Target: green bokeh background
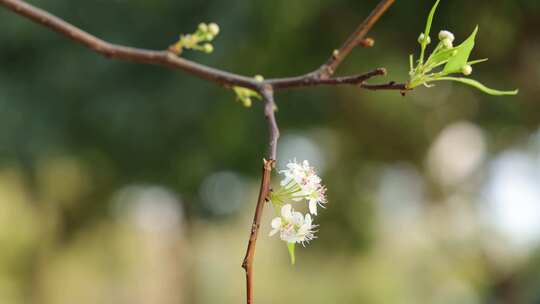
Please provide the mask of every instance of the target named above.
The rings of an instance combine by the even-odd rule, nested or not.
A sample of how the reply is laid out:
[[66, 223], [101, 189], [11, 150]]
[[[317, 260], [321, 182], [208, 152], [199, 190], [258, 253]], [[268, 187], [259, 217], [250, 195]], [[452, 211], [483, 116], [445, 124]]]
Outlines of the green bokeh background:
[[[0, 8], [0, 36], [0, 303], [241, 303], [244, 298], [244, 276], [240, 266], [256, 198], [262, 157], [266, 150], [267, 132], [260, 102], [248, 109], [236, 102], [232, 92], [179, 71], [106, 59], [48, 30]], [[540, 253], [533, 223], [524, 228], [534, 236], [524, 241], [499, 227], [500, 218], [489, 216], [489, 186], [501, 155], [514, 151], [527, 156], [535, 173], [539, 156], [540, 88], [540, 2], [536, 0], [442, 1], [433, 28], [452, 30], [459, 41], [467, 37], [477, 23], [480, 29], [473, 58], [488, 57], [490, 62], [476, 66], [472, 77], [496, 89], [521, 89], [517, 97], [492, 97], [465, 86], [440, 83], [434, 89], [419, 88], [405, 97], [396, 92], [370, 92], [351, 87], [318, 87], [277, 93], [278, 120], [282, 133], [280, 167], [288, 158], [308, 159], [318, 166], [327, 185], [330, 203], [319, 218], [320, 237], [305, 249], [299, 248], [296, 267], [288, 265], [286, 248], [279, 240], [266, 237], [272, 210], [267, 208], [256, 258], [256, 301], [265, 303], [540, 303]], [[216, 1], [127, 0], [111, 1], [37, 0], [33, 3], [110, 42], [150, 49], [165, 49], [182, 33], [192, 32], [199, 22], [216, 22], [222, 27], [212, 55], [185, 51], [185, 58], [244, 75], [263, 74], [266, 78], [298, 75], [316, 69], [376, 5], [378, 1], [331, 0]], [[337, 72], [341, 75], [359, 73], [378, 67], [388, 68], [389, 76], [371, 81], [407, 81], [408, 54], [419, 51], [416, 40], [433, 1], [398, 1], [369, 34], [377, 41], [373, 49], [356, 49]], [[540, 175], [531, 175], [529, 185], [540, 185]], [[540, 220], [540, 206], [537, 217], [523, 218], [523, 222]], [[540, 197], [528, 196], [532, 204], [540, 204]], [[499, 191], [514, 184], [496, 183]]]

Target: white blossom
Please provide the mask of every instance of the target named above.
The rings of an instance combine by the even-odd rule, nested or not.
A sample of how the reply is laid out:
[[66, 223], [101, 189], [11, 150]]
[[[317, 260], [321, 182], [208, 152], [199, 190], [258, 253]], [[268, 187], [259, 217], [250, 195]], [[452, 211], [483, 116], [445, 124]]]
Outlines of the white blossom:
[[279, 232], [281, 240], [282, 240], [288, 243], [304, 243], [314, 239], [314, 229], [317, 225], [313, 225], [310, 214], [303, 215], [299, 212], [293, 210], [291, 204], [286, 204], [281, 209], [281, 216], [273, 219], [271, 223], [272, 230], [269, 235], [272, 236]]
[[317, 216], [317, 206], [323, 207], [327, 203], [326, 194], [326, 189], [322, 184], [321, 178], [316, 174], [315, 170], [306, 159], [302, 163], [298, 163], [295, 161], [288, 162], [286, 170], [281, 170], [280, 173], [284, 175], [284, 179], [280, 182], [284, 190], [277, 193], [277, 195], [288, 196], [294, 201], [301, 201], [305, 199], [308, 203], [310, 213]]

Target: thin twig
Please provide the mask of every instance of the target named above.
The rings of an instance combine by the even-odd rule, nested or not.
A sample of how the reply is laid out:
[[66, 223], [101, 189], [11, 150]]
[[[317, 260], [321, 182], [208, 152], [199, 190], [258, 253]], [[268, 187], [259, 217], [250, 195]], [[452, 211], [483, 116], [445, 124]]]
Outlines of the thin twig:
[[332, 76], [337, 68], [356, 46], [365, 44], [365, 39], [367, 34], [373, 26], [395, 1], [396, 0], [382, 0], [370, 14], [356, 29], [339, 49], [334, 50], [331, 56], [326, 63], [321, 66], [315, 73], [316, 78], [320, 78], [324, 79]]
[[[323, 85], [343, 85], [358, 84], [374, 76], [383, 75], [379, 73], [369, 73], [339, 78], [329, 79], [329, 77], [312, 77], [318, 73], [314, 72], [295, 77], [270, 79], [260, 82], [252, 78], [216, 69], [182, 58], [167, 50], [149, 50], [119, 45], [108, 42], [93, 35], [53, 15], [46, 11], [29, 4], [21, 0], [0, 0], [1, 5], [22, 16], [30, 19], [48, 28], [57, 32], [105, 57], [148, 64], [159, 65], [174, 69], [178, 69], [226, 87], [238, 86], [252, 89], [261, 92], [265, 85], [274, 85], [274, 90]], [[359, 43], [373, 24], [386, 9], [387, 4], [377, 8], [363, 24], [355, 42]], [[349, 44], [346, 44], [340, 54], [330, 66], [335, 67], [348, 55]], [[380, 3], [393, 2], [388, 0], [384, 0]]]
[[265, 203], [267, 200], [270, 189], [271, 175], [272, 170], [275, 164], [277, 151], [277, 143], [279, 136], [279, 131], [275, 116], [275, 106], [272, 88], [268, 86], [264, 88], [262, 96], [265, 102], [264, 112], [268, 126], [269, 134], [268, 155], [267, 153], [268, 160], [263, 160], [263, 168], [261, 184], [255, 212], [245, 257], [241, 266], [245, 269], [246, 275], [246, 283], [247, 303], [249, 304], [253, 303], [253, 262], [260, 223]]
[[382, 84], [372, 84], [362, 83], [360, 86], [365, 89], [372, 90], [398, 90], [402, 92], [403, 95], [405, 92], [411, 90], [407, 88], [406, 84], [397, 83], [393, 82], [388, 82], [390, 83]]
[[274, 79], [270, 79], [265, 83], [276, 89], [301, 88], [299, 87], [322, 85], [359, 85], [363, 83], [367, 80], [373, 77], [378, 76], [386, 75], [386, 69], [382, 68], [379, 68], [372, 71], [363, 74], [351, 76], [337, 77], [325, 79], [318, 79], [311, 77], [307, 76], [303, 76], [288, 78]]

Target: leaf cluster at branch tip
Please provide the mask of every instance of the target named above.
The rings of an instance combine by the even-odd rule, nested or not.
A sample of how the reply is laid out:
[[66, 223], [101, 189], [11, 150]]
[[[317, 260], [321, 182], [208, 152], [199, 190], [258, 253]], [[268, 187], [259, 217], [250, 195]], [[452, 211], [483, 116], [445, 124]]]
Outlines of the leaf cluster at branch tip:
[[[253, 90], [247, 88], [236, 86], [232, 87], [236, 95], [236, 99], [241, 102], [243, 106], [248, 108], [252, 106], [253, 97], [254, 98], [260, 100], [262, 100], [262, 96], [260, 94]], [[264, 81], [264, 77], [260, 75], [256, 75], [254, 78], [255, 80], [260, 82]]]
[[407, 85], [407, 89], [412, 89], [418, 86], [423, 85], [429, 87], [431, 82], [440, 81], [455, 81], [475, 87], [485, 93], [492, 95], [516, 95], [519, 90], [506, 91], [502, 91], [489, 88], [477, 81], [466, 77], [453, 77], [448, 75], [455, 74], [462, 74], [466, 76], [471, 75], [473, 70], [472, 65], [487, 61], [487, 59], [469, 61], [470, 55], [474, 47], [476, 37], [478, 30], [478, 25], [468, 38], [458, 46], [453, 46], [454, 36], [450, 31], [440, 31], [438, 36], [439, 42], [430, 55], [425, 59], [427, 45], [431, 43], [430, 32], [434, 16], [440, 0], [437, 0], [429, 13], [425, 30], [418, 38], [418, 42], [421, 47], [420, 57], [416, 62], [416, 67], [412, 54], [409, 58], [410, 68], [410, 79]]

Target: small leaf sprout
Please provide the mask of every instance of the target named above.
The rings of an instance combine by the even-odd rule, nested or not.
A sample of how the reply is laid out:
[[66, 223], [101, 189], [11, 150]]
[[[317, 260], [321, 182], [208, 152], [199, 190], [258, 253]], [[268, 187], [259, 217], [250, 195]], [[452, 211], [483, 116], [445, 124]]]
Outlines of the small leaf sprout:
[[168, 49], [177, 55], [181, 54], [184, 49], [189, 49], [194, 50], [201, 51], [208, 54], [213, 52], [214, 48], [210, 42], [219, 34], [220, 30], [219, 26], [215, 23], [200, 23], [196, 31], [191, 34], [181, 35], [178, 41]]

